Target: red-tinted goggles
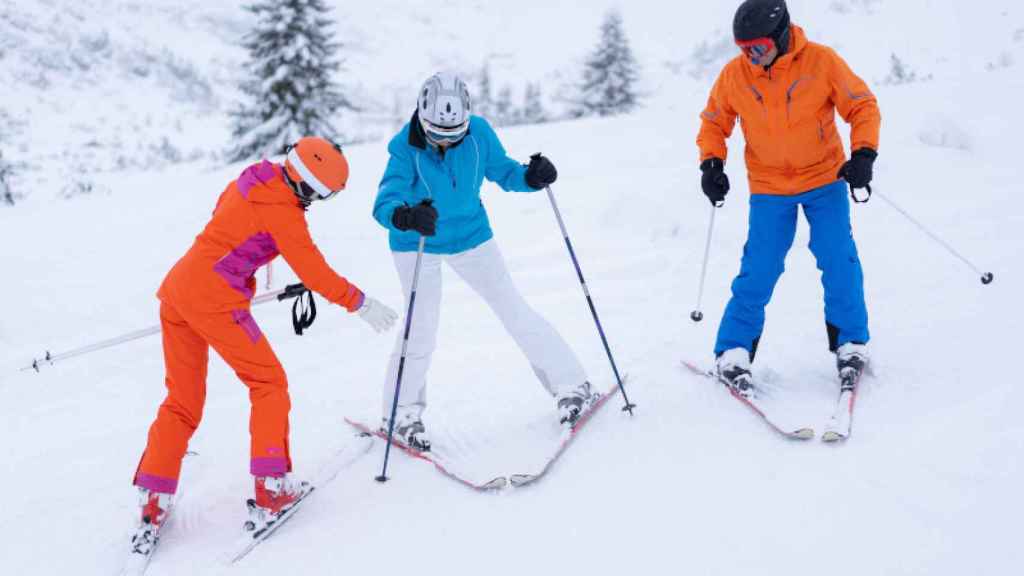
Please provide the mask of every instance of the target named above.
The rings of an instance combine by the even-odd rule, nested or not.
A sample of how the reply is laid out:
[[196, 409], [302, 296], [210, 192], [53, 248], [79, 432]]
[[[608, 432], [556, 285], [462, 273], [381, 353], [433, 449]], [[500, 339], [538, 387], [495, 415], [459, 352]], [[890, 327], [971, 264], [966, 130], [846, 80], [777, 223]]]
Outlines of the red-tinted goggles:
[[757, 39], [741, 41], [739, 40], [736, 42], [739, 47], [748, 58], [755, 59], [759, 59], [776, 47], [774, 40], [768, 37], [757, 38]]

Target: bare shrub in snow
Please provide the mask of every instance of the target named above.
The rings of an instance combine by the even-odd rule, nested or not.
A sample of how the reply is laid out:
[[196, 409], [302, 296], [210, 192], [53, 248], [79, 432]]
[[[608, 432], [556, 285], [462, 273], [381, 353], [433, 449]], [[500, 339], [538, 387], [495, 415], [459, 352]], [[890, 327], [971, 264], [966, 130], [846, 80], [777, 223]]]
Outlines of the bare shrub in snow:
[[920, 142], [927, 146], [938, 148], [944, 148], [970, 152], [973, 148], [973, 140], [970, 134], [958, 124], [948, 117], [930, 118], [927, 125], [918, 132], [918, 138]]
[[843, 14], [848, 14], [858, 10], [868, 13], [873, 13], [877, 7], [881, 4], [882, 0], [832, 0], [829, 6], [832, 11]]
[[920, 76], [893, 53], [890, 60], [890, 73], [883, 79], [881, 83], [887, 85], [900, 85], [909, 84], [921, 81], [927, 81], [933, 79], [931, 74]]
[[994, 71], [1011, 67], [1016, 63], [1011, 52], [1004, 51], [1001, 52], [996, 60], [987, 64], [985, 68], [989, 71]]
[[229, 155], [235, 161], [282, 153], [286, 146], [309, 134], [337, 140], [340, 136], [331, 119], [341, 110], [357, 110], [333, 78], [340, 70], [342, 62], [337, 55], [343, 45], [334, 40], [333, 23], [326, 16], [329, 10], [323, 0], [264, 0], [246, 7], [257, 17], [257, 26], [244, 38], [244, 46], [249, 50], [248, 79], [242, 86], [247, 102], [231, 114], [234, 120], [234, 141]]
[[596, 116], [609, 116], [634, 111], [639, 105], [639, 97], [636, 85], [639, 79], [639, 65], [634, 56], [625, 33], [622, 16], [617, 10], [611, 10], [606, 15], [601, 25], [600, 38], [598, 45], [584, 63], [583, 82], [579, 86], [572, 113], [573, 117]]

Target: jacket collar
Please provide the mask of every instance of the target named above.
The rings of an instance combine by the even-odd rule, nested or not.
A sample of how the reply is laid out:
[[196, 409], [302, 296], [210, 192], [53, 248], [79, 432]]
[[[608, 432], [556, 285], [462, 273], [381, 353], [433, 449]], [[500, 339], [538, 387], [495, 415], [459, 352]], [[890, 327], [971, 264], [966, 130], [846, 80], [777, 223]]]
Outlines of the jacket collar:
[[762, 66], [756, 66], [749, 61], [746, 57], [742, 57], [745, 63], [756, 77], [771, 77], [773, 71], [783, 72], [789, 69], [792, 64], [800, 55], [807, 46], [808, 42], [806, 35], [802, 28], [794, 24], [791, 24], [790, 35], [790, 49], [783, 55], [776, 60], [767, 70]]
[[[408, 144], [413, 147], [423, 150], [432, 149], [438, 149], [434, 146], [428, 146], [429, 143], [426, 137], [419, 119], [417, 110], [413, 114], [409, 124], [409, 129]], [[466, 135], [458, 142], [449, 146], [448, 149], [453, 149], [461, 145], [470, 134], [470, 130], [468, 127]]]

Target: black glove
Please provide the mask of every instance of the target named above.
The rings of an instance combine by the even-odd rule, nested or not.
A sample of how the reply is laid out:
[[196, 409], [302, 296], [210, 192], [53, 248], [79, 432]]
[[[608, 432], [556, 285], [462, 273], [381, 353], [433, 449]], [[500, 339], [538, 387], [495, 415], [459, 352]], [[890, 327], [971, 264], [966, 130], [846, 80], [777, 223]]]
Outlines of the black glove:
[[872, 180], [873, 176], [873, 164], [877, 156], [877, 152], [869, 148], [862, 148], [853, 152], [851, 159], [843, 165], [838, 174], [838, 178], [844, 179], [850, 184], [851, 188], [866, 188]]
[[528, 186], [536, 190], [544, 188], [557, 181], [557, 170], [551, 161], [540, 153], [531, 156], [530, 161], [525, 174], [525, 180]]
[[411, 207], [407, 205], [401, 206], [395, 209], [392, 216], [392, 224], [398, 229], [402, 231], [414, 230], [425, 236], [434, 236], [436, 232], [436, 224], [438, 217], [438, 212], [432, 205], [432, 199], [426, 199]]
[[720, 206], [723, 202], [730, 188], [729, 180], [727, 176], [724, 172], [724, 163], [721, 159], [715, 158], [709, 158], [701, 163], [700, 169], [703, 173], [701, 183], [703, 191], [713, 206]]

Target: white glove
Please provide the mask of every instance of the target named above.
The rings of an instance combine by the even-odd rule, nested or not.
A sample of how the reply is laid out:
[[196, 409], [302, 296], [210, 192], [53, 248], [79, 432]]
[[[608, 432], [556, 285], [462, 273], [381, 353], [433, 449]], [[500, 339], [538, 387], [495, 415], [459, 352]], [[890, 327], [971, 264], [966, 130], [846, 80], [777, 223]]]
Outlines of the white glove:
[[357, 312], [360, 318], [369, 324], [376, 332], [381, 333], [390, 329], [398, 318], [398, 314], [393, 310], [380, 302], [370, 297], [366, 296], [362, 305]]

